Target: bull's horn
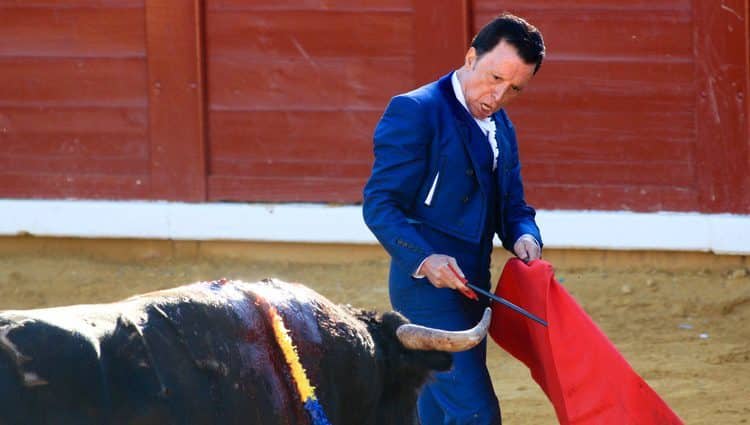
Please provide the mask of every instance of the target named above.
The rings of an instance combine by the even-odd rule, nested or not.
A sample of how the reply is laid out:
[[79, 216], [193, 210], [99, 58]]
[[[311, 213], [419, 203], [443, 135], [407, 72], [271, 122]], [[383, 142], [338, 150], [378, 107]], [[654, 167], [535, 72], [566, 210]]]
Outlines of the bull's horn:
[[417, 350], [435, 350], [449, 352], [458, 352], [468, 350], [480, 343], [485, 337], [487, 333], [491, 318], [491, 308], [486, 308], [483, 316], [480, 322], [473, 328], [462, 331], [449, 331], [431, 328], [413, 324], [405, 324], [398, 327], [396, 333], [399, 340], [406, 348]]

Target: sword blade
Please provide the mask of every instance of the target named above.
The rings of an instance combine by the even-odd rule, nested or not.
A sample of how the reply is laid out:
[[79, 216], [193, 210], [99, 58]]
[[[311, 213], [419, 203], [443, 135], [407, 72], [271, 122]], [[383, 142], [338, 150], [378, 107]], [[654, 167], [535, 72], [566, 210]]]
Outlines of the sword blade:
[[482, 294], [486, 296], [492, 300], [501, 304], [511, 309], [544, 326], [547, 327], [548, 325], [546, 321], [533, 314], [522, 308], [508, 301], [501, 297], [495, 295], [477, 286], [467, 282], [466, 285], [473, 290]]

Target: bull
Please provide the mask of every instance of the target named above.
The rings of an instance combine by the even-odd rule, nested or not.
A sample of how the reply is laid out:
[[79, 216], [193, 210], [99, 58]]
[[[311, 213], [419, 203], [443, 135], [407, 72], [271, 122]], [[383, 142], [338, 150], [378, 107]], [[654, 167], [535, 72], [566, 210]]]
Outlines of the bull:
[[[485, 337], [490, 318], [489, 311], [475, 329], [451, 332], [416, 326], [396, 312], [380, 314], [334, 303], [305, 286], [273, 280], [250, 283], [226, 280], [199, 283], [133, 297], [117, 303], [0, 312], [0, 424], [233, 424], [294, 425], [314, 423], [299, 391], [299, 379], [307, 379], [326, 418], [334, 425], [414, 424], [417, 391], [434, 372], [451, 368], [451, 352], [472, 348]], [[279, 318], [303, 369], [295, 372], [284, 358], [291, 353], [281, 345], [272, 317]]]

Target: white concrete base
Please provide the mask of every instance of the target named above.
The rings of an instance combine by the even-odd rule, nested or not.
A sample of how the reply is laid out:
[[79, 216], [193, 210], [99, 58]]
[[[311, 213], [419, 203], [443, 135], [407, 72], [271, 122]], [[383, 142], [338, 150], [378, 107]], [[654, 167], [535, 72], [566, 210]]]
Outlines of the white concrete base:
[[[264, 204], [212, 203], [194, 204], [174, 202], [56, 200], [0, 200], [0, 235], [9, 236], [24, 234], [55, 237], [166, 239], [183, 240], [236, 240], [261, 241], [375, 244], [376, 240], [364, 224], [359, 206], [331, 206], [315, 204]], [[578, 249], [649, 250], [709, 251], [720, 254], [750, 254], [750, 215], [659, 212], [651, 213], [540, 210], [537, 217], [546, 247]]]

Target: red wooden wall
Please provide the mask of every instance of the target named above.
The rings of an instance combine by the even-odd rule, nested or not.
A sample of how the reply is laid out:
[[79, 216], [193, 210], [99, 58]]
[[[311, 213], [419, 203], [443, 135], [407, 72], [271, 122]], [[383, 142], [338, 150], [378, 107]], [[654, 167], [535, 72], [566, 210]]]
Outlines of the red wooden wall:
[[208, 42], [209, 108], [209, 199], [292, 201], [356, 200], [369, 166], [368, 139], [382, 109], [385, 94], [405, 91], [414, 84], [414, 52], [413, 13], [410, 0], [370, 1], [345, 0], [330, 2], [299, 1], [257, 0], [212, 0], [207, 3], [206, 38]]
[[[309, 201], [357, 202], [370, 169], [372, 131], [390, 96], [414, 88], [417, 73], [422, 72], [429, 60], [420, 58], [419, 46], [425, 47], [430, 40], [418, 38], [431, 28], [417, 29], [426, 14], [442, 9], [442, 17], [466, 11], [461, 2], [444, 2], [439, 6], [408, 0], [281, 1], [277, 0], [212, 0], [207, 2], [206, 25], [208, 88], [209, 145], [208, 200]], [[460, 55], [465, 47], [465, 35], [459, 43], [453, 42], [455, 55]], [[457, 29], [447, 26], [449, 34]], [[430, 56], [435, 53], [430, 45]]]
[[114, 197], [140, 198], [149, 196], [148, 108], [144, 0], [108, 2], [87, 0], [69, 1], [0, 0], [0, 197]]
[[519, 132], [528, 198], [538, 208], [656, 211], [663, 210], [750, 213], [750, 159], [748, 33], [748, 0], [709, 2], [697, 0], [513, 0], [509, 1], [341, 0], [0, 0], [0, 198], [53, 198], [159, 199], [192, 201], [359, 202], [372, 159], [370, 135], [389, 97], [438, 77], [461, 64], [470, 35], [499, 11], [509, 10], [527, 18], [543, 31], [550, 54], [526, 94], [508, 109]]
[[509, 110], [519, 132], [528, 197], [533, 204], [565, 209], [574, 208], [750, 212], [750, 140], [748, 130], [747, 1], [655, 0], [515, 0], [509, 1], [475, 0], [473, 28], [477, 29], [504, 7], [541, 27], [550, 55], [529, 90]]

